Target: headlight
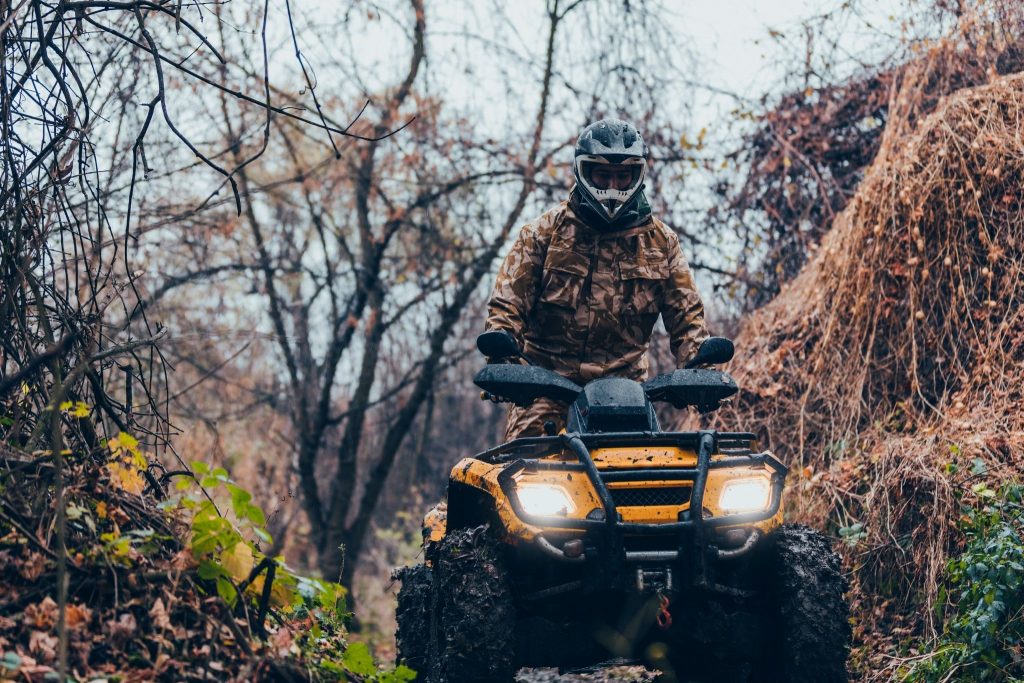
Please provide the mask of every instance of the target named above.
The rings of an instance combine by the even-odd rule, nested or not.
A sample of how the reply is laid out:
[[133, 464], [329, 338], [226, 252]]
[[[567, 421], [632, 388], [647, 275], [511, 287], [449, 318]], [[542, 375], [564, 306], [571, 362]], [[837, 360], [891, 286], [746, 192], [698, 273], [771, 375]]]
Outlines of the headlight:
[[770, 502], [771, 493], [769, 480], [764, 478], [734, 480], [726, 484], [719, 499], [719, 508], [723, 511], [729, 513], [737, 513], [758, 511], [766, 509]]
[[516, 484], [516, 494], [525, 512], [529, 514], [543, 516], [564, 515], [575, 511], [575, 506], [566, 491], [560, 486], [540, 484]]

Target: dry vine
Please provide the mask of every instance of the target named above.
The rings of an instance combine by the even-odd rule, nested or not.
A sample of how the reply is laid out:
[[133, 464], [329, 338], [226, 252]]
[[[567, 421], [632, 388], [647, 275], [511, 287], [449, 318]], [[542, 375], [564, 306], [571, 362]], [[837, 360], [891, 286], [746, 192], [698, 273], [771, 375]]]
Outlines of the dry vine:
[[[936, 44], [895, 75], [879, 150], [848, 204], [799, 275], [770, 303], [749, 317], [737, 341], [741, 356], [732, 368], [743, 391], [736, 404], [719, 418], [725, 424], [753, 429], [794, 468], [789, 494], [795, 516], [845, 534], [861, 642], [870, 645], [859, 665], [867, 680], [887, 680], [900, 662], [886, 657], [884, 639], [934, 634], [941, 625], [932, 609], [947, 558], [958, 541], [951, 526], [959, 514], [954, 493], [983, 476], [1006, 481], [1019, 471], [1024, 440], [1024, 419], [1020, 411], [1024, 370], [1024, 207], [1019, 187], [1024, 176], [1024, 75], [999, 77], [992, 66], [987, 83], [940, 96], [946, 89], [974, 83], [972, 58], [984, 57], [984, 44], [963, 38], [981, 34], [978, 17], [966, 17], [958, 34]], [[1018, 47], [997, 42], [988, 46], [990, 58]], [[959, 71], [966, 58], [968, 76]]]

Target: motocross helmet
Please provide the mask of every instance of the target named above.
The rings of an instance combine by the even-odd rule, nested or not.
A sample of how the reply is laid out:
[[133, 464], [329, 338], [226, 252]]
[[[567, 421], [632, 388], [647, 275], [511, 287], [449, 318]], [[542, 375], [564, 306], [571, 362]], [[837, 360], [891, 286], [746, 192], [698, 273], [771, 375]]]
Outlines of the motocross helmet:
[[575, 147], [574, 174], [581, 201], [598, 218], [609, 224], [631, 209], [640, 201], [649, 151], [638, 130], [630, 123], [618, 119], [608, 118], [590, 124], [581, 133]]

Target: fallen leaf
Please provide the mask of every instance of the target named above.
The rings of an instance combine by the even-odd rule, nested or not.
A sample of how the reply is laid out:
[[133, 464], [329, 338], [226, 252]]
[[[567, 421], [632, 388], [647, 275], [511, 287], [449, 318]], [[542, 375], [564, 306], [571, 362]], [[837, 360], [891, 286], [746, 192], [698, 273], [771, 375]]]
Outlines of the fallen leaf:
[[67, 606], [66, 611], [66, 624], [69, 629], [73, 629], [81, 627], [87, 627], [91, 619], [91, 611], [83, 605], [72, 604]]
[[132, 614], [129, 612], [121, 615], [117, 621], [112, 620], [106, 621], [106, 630], [110, 637], [111, 643], [116, 647], [121, 648], [134, 635], [137, 628], [136, 620]]
[[33, 582], [40, 577], [46, 567], [46, 557], [40, 553], [34, 552], [29, 552], [27, 557], [21, 561], [19, 569], [21, 576], [29, 582]]
[[271, 637], [271, 643], [278, 657], [286, 657], [290, 652], [294, 643], [294, 637], [289, 628], [282, 627], [275, 633]]
[[56, 657], [56, 650], [58, 646], [58, 639], [54, 636], [42, 631], [33, 630], [30, 634], [29, 641], [29, 651], [38, 657], [43, 661], [48, 662], [53, 661]]
[[164, 630], [172, 630], [172, 625], [170, 621], [164, 604], [161, 598], [157, 598], [149, 612], [154, 625], [158, 628]]
[[47, 596], [38, 604], [30, 605], [25, 609], [23, 620], [25, 625], [31, 627], [38, 629], [50, 629], [57, 623], [57, 606], [53, 599]]

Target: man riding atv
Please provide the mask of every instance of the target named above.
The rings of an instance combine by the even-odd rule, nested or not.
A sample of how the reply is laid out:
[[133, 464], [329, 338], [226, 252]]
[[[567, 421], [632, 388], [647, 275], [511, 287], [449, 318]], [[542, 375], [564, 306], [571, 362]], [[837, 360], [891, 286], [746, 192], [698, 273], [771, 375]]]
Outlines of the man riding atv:
[[[505, 330], [514, 337], [528, 362], [550, 369], [579, 384], [598, 378], [614, 376], [643, 381], [648, 374], [647, 349], [659, 313], [663, 317], [678, 368], [694, 356], [701, 341], [707, 338], [702, 303], [675, 233], [653, 216], [643, 190], [649, 151], [636, 127], [621, 120], [605, 119], [585, 127], [576, 144], [574, 167], [575, 184], [569, 199], [522, 228], [500, 270], [488, 306], [487, 330]], [[512, 407], [507, 421], [506, 441], [519, 436], [544, 434], [544, 423], [551, 422], [557, 430], [563, 427], [567, 404], [542, 398], [528, 407]]]
[[[446, 501], [425, 515], [423, 564], [400, 570], [397, 643], [400, 657], [432, 683], [509, 683], [523, 666], [594, 667], [611, 660], [643, 662], [662, 670], [662, 680], [728, 683], [845, 683], [849, 628], [840, 563], [825, 537], [806, 527], [784, 524], [782, 499], [787, 468], [769, 452], [757, 450], [754, 435], [742, 432], [673, 432], [660, 429], [654, 402], [711, 412], [738, 389], [728, 373], [706, 368], [732, 359], [732, 342], [706, 336], [701, 303], [674, 234], [652, 217], [641, 190], [647, 149], [633, 126], [609, 119], [587, 127], [577, 144], [576, 187], [570, 200], [524, 228], [501, 270], [490, 304], [489, 329], [477, 341], [488, 362], [473, 381], [490, 397], [512, 403], [506, 443], [461, 461], [451, 471]], [[646, 381], [646, 347], [659, 313], [665, 318], [679, 369]]]

